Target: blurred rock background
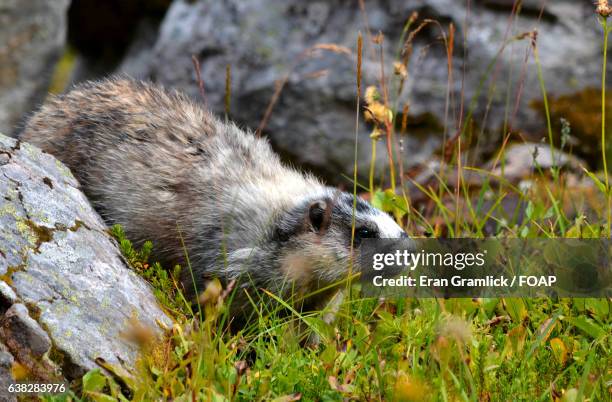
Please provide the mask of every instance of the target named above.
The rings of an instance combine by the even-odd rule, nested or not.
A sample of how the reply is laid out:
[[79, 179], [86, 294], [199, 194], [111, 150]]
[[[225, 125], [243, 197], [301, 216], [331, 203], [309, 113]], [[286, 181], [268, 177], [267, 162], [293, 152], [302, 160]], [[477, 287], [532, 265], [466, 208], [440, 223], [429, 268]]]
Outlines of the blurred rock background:
[[[259, 127], [276, 92], [280, 94], [262, 131], [284, 158], [318, 173], [333, 183], [348, 183], [341, 174], [351, 176], [354, 151], [356, 94], [356, 44], [359, 31], [364, 35], [363, 85], [379, 85], [382, 65], [386, 79], [393, 74], [393, 61], [397, 60], [404, 25], [413, 13], [419, 13], [406, 38], [410, 46], [406, 83], [398, 97], [391, 87], [390, 97], [400, 111], [408, 107], [407, 133], [401, 137], [401, 156], [406, 170], [427, 164], [439, 157], [444, 136], [451, 137], [462, 127], [473, 105], [473, 116], [468, 129], [475, 162], [488, 160], [501, 143], [504, 134], [513, 133], [511, 140], [537, 142], [547, 135], [533, 46], [534, 35], [526, 35], [537, 28], [537, 48], [553, 116], [554, 136], [560, 136], [562, 117], [567, 119], [571, 128], [569, 140], [575, 152], [596, 168], [598, 159], [597, 130], [601, 118], [598, 94], [602, 54], [601, 30], [591, 0], [471, 0], [326, 0], [305, 2], [297, 0], [173, 0], [0, 0], [0, 132], [16, 135], [26, 116], [38, 107], [47, 91], [61, 92], [74, 83], [120, 73], [151, 80], [185, 92], [223, 116], [226, 110], [226, 66], [231, 67], [229, 118], [254, 130]], [[359, 122], [359, 162], [364, 174], [370, 162], [370, 123]], [[449, 68], [445, 39], [450, 41], [450, 25], [454, 26], [452, 64]], [[200, 63], [205, 100], [201, 95], [192, 57]], [[378, 143], [379, 168], [387, 162], [382, 141]], [[381, 45], [372, 42], [381, 32], [384, 38]]]
[[65, 49], [69, 0], [0, 0], [0, 132], [9, 133], [14, 132], [24, 116], [43, 100], [47, 92], [55, 65]]

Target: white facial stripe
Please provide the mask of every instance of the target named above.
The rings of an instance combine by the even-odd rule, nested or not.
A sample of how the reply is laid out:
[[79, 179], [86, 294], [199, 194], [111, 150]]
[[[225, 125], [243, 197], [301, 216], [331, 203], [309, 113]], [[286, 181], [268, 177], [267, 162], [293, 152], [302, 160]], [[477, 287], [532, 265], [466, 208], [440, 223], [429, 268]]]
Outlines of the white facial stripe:
[[403, 232], [403, 230], [397, 224], [388, 214], [382, 213], [367, 214], [365, 219], [375, 222], [379, 230], [380, 238], [400, 238]]

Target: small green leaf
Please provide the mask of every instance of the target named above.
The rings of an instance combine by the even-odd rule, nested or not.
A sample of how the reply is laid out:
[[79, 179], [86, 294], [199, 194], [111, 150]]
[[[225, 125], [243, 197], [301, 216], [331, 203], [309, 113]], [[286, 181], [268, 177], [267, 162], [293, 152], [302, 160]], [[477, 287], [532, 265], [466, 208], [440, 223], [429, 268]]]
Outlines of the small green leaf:
[[393, 204], [392, 200], [393, 194], [386, 191], [375, 191], [372, 201], [372, 204], [374, 207], [386, 212], [392, 212], [393, 208]]
[[583, 167], [584, 172], [591, 178], [601, 192], [605, 194], [606, 193], [607, 193], [605, 184], [599, 180], [595, 174], [589, 171]]
[[575, 326], [577, 328], [594, 339], [597, 339], [606, 335], [606, 331], [599, 326], [590, 319], [584, 316], [580, 316], [575, 318], [570, 317], [566, 317], [564, 320]]
[[589, 298], [585, 300], [585, 307], [592, 313], [595, 318], [603, 321], [609, 318], [610, 312], [610, 304], [607, 299], [599, 298]]
[[82, 379], [84, 393], [90, 393], [101, 392], [104, 388], [106, 386], [107, 380], [106, 376], [102, 373], [100, 369], [93, 369], [84, 375]]
[[514, 322], [519, 323], [523, 321], [528, 315], [527, 309], [523, 300], [519, 298], [507, 298], [503, 300], [505, 309]]

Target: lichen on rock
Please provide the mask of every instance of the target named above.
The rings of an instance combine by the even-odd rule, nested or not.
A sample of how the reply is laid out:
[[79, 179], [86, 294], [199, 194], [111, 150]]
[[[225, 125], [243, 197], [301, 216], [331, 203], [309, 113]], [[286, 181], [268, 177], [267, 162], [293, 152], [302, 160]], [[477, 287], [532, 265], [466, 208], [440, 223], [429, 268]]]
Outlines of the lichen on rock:
[[[100, 358], [109, 363], [131, 367], [139, 353], [138, 345], [129, 343], [122, 334], [129, 330], [129, 324], [136, 315], [139, 322], [160, 332], [157, 321], [170, 325], [170, 319], [162, 312], [148, 284], [126, 266], [114, 240], [110, 236], [104, 223], [80, 190], [78, 183], [66, 168], [53, 157], [26, 143], [22, 143], [0, 134], [0, 153], [3, 157], [0, 167], [0, 299], [0, 344], [4, 345], [2, 353], [10, 355], [15, 362], [26, 367], [34, 378], [63, 378], [72, 381], [97, 366], [96, 359]], [[10, 374], [10, 370], [0, 370], [0, 376]], [[0, 377], [0, 383], [9, 380]]]

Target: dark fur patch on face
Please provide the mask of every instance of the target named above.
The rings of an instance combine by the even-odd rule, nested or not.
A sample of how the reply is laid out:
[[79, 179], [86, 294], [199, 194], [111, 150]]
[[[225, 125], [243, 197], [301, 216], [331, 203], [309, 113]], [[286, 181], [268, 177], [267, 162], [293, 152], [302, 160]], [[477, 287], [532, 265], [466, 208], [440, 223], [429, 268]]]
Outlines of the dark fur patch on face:
[[371, 211], [373, 209], [370, 204], [369, 204], [365, 201], [359, 198], [357, 198], [356, 209], [357, 212], [363, 213]]
[[[357, 197], [357, 199], [355, 207], [356, 212], [363, 213], [365, 213], [373, 209], [370, 204], [369, 204], [361, 198]], [[343, 201], [346, 206], [352, 210], [353, 209], [354, 201], [355, 198], [350, 194], [345, 194], [347, 195], [343, 197]]]
[[[283, 243], [288, 241], [297, 236], [310, 230], [315, 230], [320, 234], [324, 234], [328, 227], [332, 218], [333, 210], [335, 206], [329, 198], [321, 198], [323, 199], [310, 200], [303, 203], [282, 215], [275, 223], [272, 235], [272, 240], [276, 242]], [[326, 209], [322, 212], [321, 221], [317, 223], [315, 228], [313, 225], [312, 218], [313, 206], [320, 205]]]

